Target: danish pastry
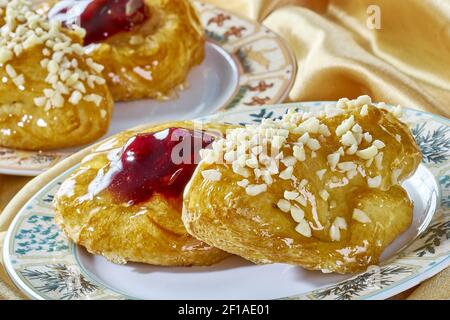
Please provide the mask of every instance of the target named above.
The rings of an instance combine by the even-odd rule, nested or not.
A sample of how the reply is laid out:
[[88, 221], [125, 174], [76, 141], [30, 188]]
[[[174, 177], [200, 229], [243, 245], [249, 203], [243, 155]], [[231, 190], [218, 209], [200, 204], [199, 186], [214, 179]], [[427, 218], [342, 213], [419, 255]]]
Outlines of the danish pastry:
[[[171, 266], [210, 265], [223, 259], [229, 255], [190, 236], [186, 231], [181, 220], [182, 192], [198, 162], [198, 150], [210, 144], [213, 139], [224, 130], [220, 127], [208, 127], [206, 132], [195, 129], [192, 122], [180, 122], [162, 125], [140, 132], [124, 132], [107, 141], [82, 161], [80, 167], [61, 187], [55, 199], [56, 214], [55, 220], [73, 241], [85, 247], [89, 252], [102, 255], [116, 263], [124, 263], [129, 261]], [[183, 144], [187, 149], [176, 149]], [[183, 161], [177, 158], [180, 154]]]
[[59, 2], [49, 11], [49, 19], [56, 19], [64, 21], [68, 26], [76, 22], [87, 31], [84, 40], [85, 45], [94, 44], [89, 49], [94, 60], [105, 66], [103, 74], [115, 100], [120, 101], [132, 100], [144, 98], [166, 98], [176, 86], [183, 84], [189, 71], [192, 67], [201, 63], [204, 57], [204, 32], [196, 12], [188, 0], [98, 0], [76, 1], [71, 0], [53, 1], [49, 3]]
[[105, 80], [101, 75], [103, 67], [84, 54], [80, 31], [71, 31], [64, 28], [57, 22], [50, 23], [31, 8], [31, 2], [23, 0], [12, 0], [4, 7], [6, 24], [1, 28], [0, 51], [0, 146], [30, 150], [43, 150], [83, 145], [100, 137], [108, 130], [113, 102]]
[[215, 141], [213, 149], [202, 151], [202, 160], [185, 190], [182, 220], [188, 232], [196, 238], [225, 251], [241, 256], [256, 263], [289, 263], [309, 269], [331, 272], [346, 273], [365, 270], [369, 265], [377, 264], [380, 255], [385, 247], [411, 225], [413, 205], [400, 183], [414, 173], [421, 160], [421, 154], [408, 128], [392, 113], [374, 106], [367, 95], [354, 100], [340, 100], [337, 107], [331, 107], [317, 114], [291, 111], [280, 120], [264, 120], [260, 126], [251, 125], [229, 131], [224, 139]]

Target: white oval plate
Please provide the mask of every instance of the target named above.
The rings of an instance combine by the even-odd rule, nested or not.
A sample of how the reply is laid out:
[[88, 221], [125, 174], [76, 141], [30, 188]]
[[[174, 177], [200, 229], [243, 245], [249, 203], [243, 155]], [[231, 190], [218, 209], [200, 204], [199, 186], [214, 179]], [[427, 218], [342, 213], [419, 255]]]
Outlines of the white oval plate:
[[[194, 1], [205, 29], [207, 38], [205, 59], [200, 66], [193, 68], [188, 76], [186, 88], [179, 93], [177, 98], [164, 101], [150, 100], [143, 100], [124, 103], [116, 103], [109, 131], [102, 139], [141, 124], [162, 122], [172, 120], [192, 119], [222, 111], [248, 106], [255, 106], [278, 103], [286, 99], [295, 79], [296, 63], [292, 52], [276, 34], [258, 23], [241, 17], [213, 6]], [[86, 146], [75, 148], [41, 152], [30, 152], [4, 148], [0, 148], [0, 174], [32, 176], [38, 175], [62, 160]]]
[[[415, 285], [450, 265], [450, 218], [450, 123], [447, 119], [407, 109], [405, 116], [423, 153], [424, 161], [413, 177], [407, 180], [403, 185], [414, 202], [413, 225], [385, 250], [381, 264], [361, 274], [346, 275], [324, 274], [285, 264], [255, 265], [234, 256], [212, 267], [160, 267], [134, 263], [123, 265], [115, 265], [98, 256], [92, 255], [68, 241], [53, 221], [54, 212], [51, 204], [55, 193], [62, 182], [77, 166], [73, 160], [79, 161], [83, 155], [61, 163], [57, 171], [53, 170], [36, 179], [47, 185], [19, 200], [24, 204], [19, 210], [5, 238], [3, 254], [5, 266], [10, 276], [20, 289], [31, 298], [40, 299], [263, 299], [377, 299], [390, 297]], [[259, 122], [264, 118], [278, 118], [289, 108], [297, 107], [305, 110], [322, 107], [328, 102], [311, 102], [311, 103], [283, 105], [223, 113], [201, 120], [238, 124]]]

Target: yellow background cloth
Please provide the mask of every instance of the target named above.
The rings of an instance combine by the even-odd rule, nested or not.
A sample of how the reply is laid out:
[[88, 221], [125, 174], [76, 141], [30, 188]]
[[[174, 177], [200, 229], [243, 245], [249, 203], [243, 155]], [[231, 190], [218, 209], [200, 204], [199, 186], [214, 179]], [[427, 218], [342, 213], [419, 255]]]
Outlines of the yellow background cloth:
[[[251, 0], [206, 0], [216, 5], [259, 21], [282, 36], [292, 48], [297, 58], [298, 71], [294, 86], [288, 98], [293, 101], [334, 100], [343, 97], [353, 98], [362, 94], [368, 94], [376, 101], [382, 101], [428, 111], [450, 117], [450, 1], [442, 0]], [[427, 299], [450, 299], [450, 268], [424, 283], [416, 289], [407, 291], [396, 298]], [[29, 179], [25, 178], [0, 176], [0, 211], [11, 198]], [[0, 298], [9, 299], [20, 298], [20, 294], [12, 287], [3, 271], [0, 269], [0, 277], [6, 281], [0, 283]]]

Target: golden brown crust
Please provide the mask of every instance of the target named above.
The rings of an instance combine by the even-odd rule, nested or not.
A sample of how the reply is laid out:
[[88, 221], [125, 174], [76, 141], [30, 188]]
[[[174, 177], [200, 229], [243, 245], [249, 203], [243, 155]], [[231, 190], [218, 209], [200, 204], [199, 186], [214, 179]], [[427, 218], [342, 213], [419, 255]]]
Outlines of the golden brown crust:
[[[26, 81], [25, 90], [21, 91], [10, 80], [0, 86], [0, 124], [3, 130], [0, 134], [0, 146], [28, 150], [45, 150], [83, 145], [96, 140], [107, 132], [112, 111], [113, 101], [106, 85], [96, 86], [95, 91], [89, 90], [87, 94], [94, 93], [104, 98], [100, 106], [92, 102], [80, 101], [76, 106], [66, 102], [63, 107], [46, 111], [44, 108], [36, 106], [33, 100], [41, 96], [44, 89], [49, 87], [44, 81], [47, 71], [38, 66], [43, 58], [42, 53], [42, 46], [35, 46], [10, 63], [19, 74], [24, 74]], [[0, 68], [0, 79], [6, 76], [5, 68]]]
[[[117, 135], [101, 145], [82, 161], [81, 165], [61, 187], [55, 199], [56, 207], [55, 221], [74, 242], [87, 248], [89, 252], [102, 255], [116, 263], [123, 263], [127, 261], [140, 262], [157, 265], [176, 266], [205, 265], [211, 265], [225, 258], [228, 254], [212, 247], [190, 236], [186, 231], [181, 220], [181, 199], [169, 199], [160, 194], [155, 194], [147, 201], [134, 205], [128, 205], [121, 203], [117, 203], [107, 190], [101, 192], [94, 197], [89, 196], [88, 187], [101, 170], [107, 171], [110, 162], [107, 158], [107, 154], [123, 146], [127, 140], [138, 132], [129, 131]], [[142, 132], [155, 132], [171, 127], [192, 128], [193, 124], [189, 122], [175, 122], [153, 127]], [[218, 126], [218, 132], [223, 130]]]
[[[386, 145], [384, 149], [383, 169], [379, 169], [375, 164], [367, 168], [364, 162], [355, 155], [343, 155], [340, 161], [352, 161], [364, 167], [367, 177], [382, 176], [379, 188], [369, 188], [365, 178], [359, 174], [341, 187], [330, 188], [330, 183], [343, 181], [347, 174], [329, 170], [320, 179], [316, 172], [328, 167], [327, 155], [336, 151], [340, 145], [339, 139], [333, 134], [322, 142], [315, 158], [307, 151], [305, 161], [299, 162], [294, 166], [293, 176], [308, 182], [304, 190], [308, 203], [303, 209], [305, 217], [311, 227], [311, 237], [304, 236], [295, 230], [297, 224], [289, 213], [282, 212], [277, 206], [278, 199], [283, 199], [284, 191], [292, 190], [291, 181], [273, 177], [275, 182], [267, 187], [267, 191], [251, 197], [236, 183], [244, 178], [233, 171], [231, 165], [201, 162], [185, 191], [183, 213], [183, 221], [189, 233], [211, 245], [231, 253], [239, 255], [256, 263], [272, 263], [277, 262], [294, 264], [310, 269], [345, 273], [365, 270], [369, 265], [376, 264], [384, 248], [410, 226], [412, 217], [412, 204], [404, 190], [398, 185], [393, 176], [396, 169], [403, 169], [397, 180], [403, 180], [413, 174], [421, 159], [420, 153], [407, 127], [386, 111], [370, 106], [368, 116], [359, 115], [359, 109], [349, 110], [343, 115], [323, 120], [332, 133], [344, 119], [352, 115], [363, 130], [372, 134], [373, 138], [383, 140]], [[340, 239], [334, 242], [330, 237], [330, 230], [337, 217], [345, 218], [346, 228], [340, 229]], [[205, 180], [201, 173], [205, 170], [218, 170], [221, 174], [220, 181]], [[351, 218], [355, 208], [364, 212], [372, 223], [361, 223]], [[285, 156], [291, 153], [292, 143], [298, 140], [296, 135], [288, 138], [288, 147], [284, 148]], [[320, 194], [324, 189], [328, 189], [329, 197], [326, 201]], [[262, 183], [249, 176], [250, 184]], [[285, 167], [280, 164], [280, 172]]]

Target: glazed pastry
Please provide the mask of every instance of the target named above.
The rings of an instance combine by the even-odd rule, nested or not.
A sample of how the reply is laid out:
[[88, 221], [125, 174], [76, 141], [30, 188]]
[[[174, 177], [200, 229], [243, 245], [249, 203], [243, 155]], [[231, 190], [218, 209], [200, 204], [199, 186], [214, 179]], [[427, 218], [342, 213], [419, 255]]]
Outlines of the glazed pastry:
[[[199, 160], [198, 151], [209, 144], [224, 129], [209, 127], [206, 132], [194, 129], [192, 122], [180, 122], [162, 125], [140, 132], [124, 132], [107, 141], [82, 161], [80, 167], [61, 187], [55, 199], [56, 209], [55, 221], [74, 242], [85, 247], [91, 253], [102, 255], [114, 263], [139, 262], [157, 265], [174, 266], [211, 265], [225, 258], [229, 255], [190, 236], [186, 231], [181, 220], [182, 193]], [[178, 148], [186, 145], [185, 153]], [[173, 158], [181, 154], [183, 159]]]
[[6, 9], [7, 1], [8, 0], [0, 0], [0, 27], [4, 25], [5, 22], [4, 18]]
[[80, 32], [70, 31], [61, 27], [60, 22], [49, 23], [29, 7], [31, 2], [23, 0], [15, 0], [9, 2], [4, 10], [7, 23], [1, 28], [0, 53], [0, 146], [30, 150], [45, 150], [86, 144], [102, 136], [108, 130], [113, 102], [105, 81], [101, 74], [103, 67], [84, 54], [81, 44]]
[[365, 270], [369, 265], [377, 264], [384, 248], [411, 225], [413, 205], [400, 183], [415, 172], [421, 160], [421, 154], [407, 126], [389, 112], [372, 105], [370, 97], [362, 96], [355, 101], [340, 100], [337, 107], [330, 107], [319, 114], [290, 112], [280, 120], [264, 120], [260, 126], [251, 125], [228, 132], [225, 139], [214, 142], [213, 150], [202, 150], [202, 160], [185, 190], [183, 212], [183, 222], [191, 235], [215, 247], [243, 257], [256, 263], [289, 263], [309, 269], [331, 272], [346, 273]]
[[[63, 21], [69, 26], [76, 21], [86, 32], [84, 39], [85, 45], [90, 45], [89, 50], [94, 60], [105, 66], [104, 74], [115, 101], [132, 100], [146, 98], [166, 98], [175, 87], [183, 84], [189, 71], [192, 67], [201, 63], [204, 57], [204, 32], [196, 12], [188, 0], [89, 0], [83, 1], [63, 0], [56, 4], [49, 12], [50, 19], [58, 19]], [[49, 1], [53, 3], [59, 1]]]

